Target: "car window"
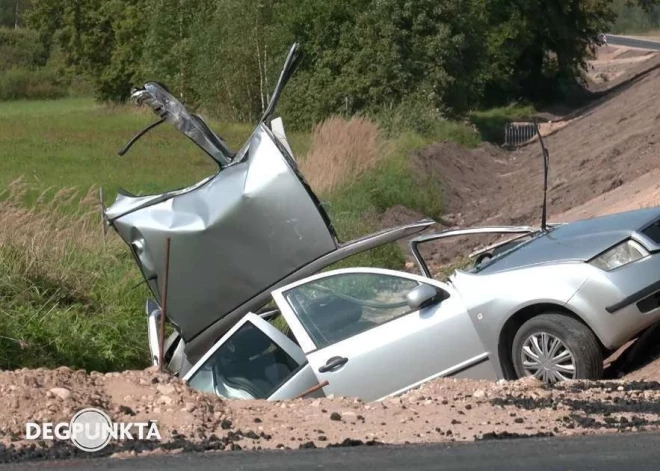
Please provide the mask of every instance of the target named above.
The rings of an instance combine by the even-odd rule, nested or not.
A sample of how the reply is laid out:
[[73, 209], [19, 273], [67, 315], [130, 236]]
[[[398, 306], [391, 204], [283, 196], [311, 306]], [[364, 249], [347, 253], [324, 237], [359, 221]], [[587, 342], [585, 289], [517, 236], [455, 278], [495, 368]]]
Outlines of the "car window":
[[245, 322], [230, 338], [226, 340], [190, 379], [189, 383], [192, 388], [205, 392], [214, 393], [229, 399], [266, 399], [282, 385], [300, 366], [297, 362], [269, 337], [251, 322]]
[[392, 275], [369, 273], [346, 273], [316, 280], [287, 291], [284, 296], [318, 349], [360, 333], [411, 312], [406, 297], [409, 292], [420, 284], [416, 281]]

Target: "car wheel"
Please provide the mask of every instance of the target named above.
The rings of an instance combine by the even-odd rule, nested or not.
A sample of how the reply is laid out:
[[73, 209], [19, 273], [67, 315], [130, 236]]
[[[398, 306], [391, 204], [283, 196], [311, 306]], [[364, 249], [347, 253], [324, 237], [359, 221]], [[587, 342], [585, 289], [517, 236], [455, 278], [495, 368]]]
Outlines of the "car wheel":
[[603, 370], [603, 355], [598, 340], [590, 329], [582, 323], [566, 315], [550, 313], [536, 316], [524, 323], [515, 335], [512, 346], [512, 357], [515, 370], [518, 377], [533, 376], [545, 382], [550, 384], [560, 381], [574, 379], [587, 379], [594, 380], [602, 378]]

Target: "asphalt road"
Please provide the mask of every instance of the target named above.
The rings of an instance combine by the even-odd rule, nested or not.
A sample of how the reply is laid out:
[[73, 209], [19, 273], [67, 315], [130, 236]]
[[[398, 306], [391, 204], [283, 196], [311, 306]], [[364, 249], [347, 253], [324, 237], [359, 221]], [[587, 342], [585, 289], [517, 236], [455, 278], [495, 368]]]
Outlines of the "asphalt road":
[[657, 471], [660, 466], [660, 434], [645, 433], [553, 438], [528, 438], [447, 445], [371, 446], [290, 451], [197, 453], [153, 456], [144, 458], [75, 460], [63, 462], [26, 462], [0, 466], [0, 469], [36, 470], [41, 469], [74, 470], [178, 471], [183, 470], [195, 471], [220, 470], [288, 471], [317, 469], [323, 470], [360, 471], [371, 469], [386, 471], [448, 471], [619, 471], [627, 469], [638, 471]]
[[636, 39], [624, 36], [622, 36], [607, 34], [607, 38], [608, 44], [622, 46], [640, 48], [648, 49], [653, 50], [660, 50], [660, 42], [656, 41], [640, 39]]

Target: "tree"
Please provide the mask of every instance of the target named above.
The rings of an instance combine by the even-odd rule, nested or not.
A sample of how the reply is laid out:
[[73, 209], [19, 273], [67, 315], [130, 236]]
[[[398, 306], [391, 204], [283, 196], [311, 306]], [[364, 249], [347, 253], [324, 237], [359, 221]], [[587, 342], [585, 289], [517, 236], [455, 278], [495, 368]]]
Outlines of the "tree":
[[128, 97], [131, 87], [140, 75], [143, 41], [145, 29], [141, 19], [144, 0], [35, 0], [34, 5], [28, 16], [29, 25], [40, 32], [43, 43], [50, 49], [55, 41], [63, 52], [66, 64], [76, 73], [87, 77], [95, 86], [97, 98], [103, 101], [122, 101]]
[[[540, 101], [560, 89], [560, 85], [577, 81], [598, 33], [609, 29], [616, 17], [614, 0], [377, 0], [327, 0], [320, 2], [304, 0], [32, 0], [33, 6], [27, 20], [38, 31], [45, 50], [58, 45], [69, 68], [90, 78], [101, 100], [121, 101], [127, 97], [131, 86], [147, 79], [163, 81], [188, 104], [199, 105], [223, 118], [253, 122], [265, 108], [289, 44], [300, 41], [307, 59], [283, 97], [281, 109], [294, 124], [306, 127], [335, 113], [389, 113], [400, 108], [431, 111], [433, 115], [460, 116], [477, 107], [504, 103], [519, 97]], [[659, 0], [635, 0], [636, 5], [650, 16]], [[12, 2], [29, 0], [0, 0], [0, 11]]]
[[11, 28], [18, 28], [24, 26], [24, 14], [31, 6], [32, 0], [0, 0], [0, 26]]

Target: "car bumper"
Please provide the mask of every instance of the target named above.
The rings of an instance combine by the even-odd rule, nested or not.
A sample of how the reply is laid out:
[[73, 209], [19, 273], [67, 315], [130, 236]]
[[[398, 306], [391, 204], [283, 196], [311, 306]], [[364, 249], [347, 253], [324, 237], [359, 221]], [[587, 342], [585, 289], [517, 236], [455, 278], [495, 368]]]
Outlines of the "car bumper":
[[567, 307], [574, 309], [591, 327], [606, 348], [618, 348], [644, 329], [660, 320], [660, 253], [656, 253], [638, 261], [607, 273], [594, 267], [594, 275], [589, 278], [569, 302]]

